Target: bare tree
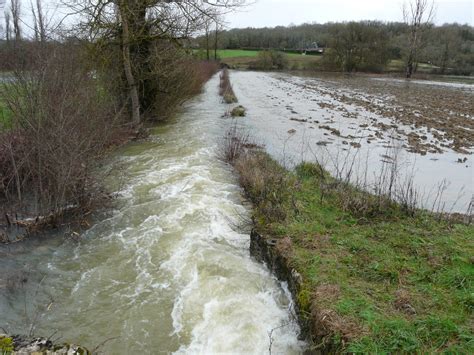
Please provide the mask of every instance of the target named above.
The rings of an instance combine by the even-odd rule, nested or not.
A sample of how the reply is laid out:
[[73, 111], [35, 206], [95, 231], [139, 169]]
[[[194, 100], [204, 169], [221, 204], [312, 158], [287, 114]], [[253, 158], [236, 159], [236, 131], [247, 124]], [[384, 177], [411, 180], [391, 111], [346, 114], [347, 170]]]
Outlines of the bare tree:
[[41, 0], [36, 0], [36, 16], [37, 24], [34, 25], [38, 28], [39, 37], [38, 35], [40, 41], [43, 42], [46, 40], [46, 35], [47, 37], [46, 30], [46, 26], [45, 15], [43, 11], [42, 2]]
[[217, 18], [215, 22], [214, 42], [214, 59], [217, 60], [218, 58], [217, 53], [219, 38], [219, 34], [223, 27]]
[[403, 14], [405, 23], [407, 24], [409, 28], [408, 51], [406, 61], [406, 77], [410, 78], [412, 75], [416, 66], [418, 58], [418, 54], [422, 41], [423, 30], [430, 24], [434, 16], [434, 2], [429, 0], [412, 0], [407, 4], [406, 2], [403, 7]]
[[10, 42], [12, 35], [11, 24], [11, 20], [10, 11], [6, 10], [5, 11], [4, 15], [5, 21], [5, 38], [7, 42]]
[[211, 26], [211, 21], [212, 20], [208, 19], [204, 21], [204, 33], [206, 49], [206, 59], [209, 60], [210, 60], [210, 44]]
[[124, 70], [129, 90], [132, 107], [132, 120], [134, 124], [139, 124], [141, 120], [140, 115], [140, 105], [137, 84], [133, 75], [131, 55], [130, 44], [131, 40], [129, 18], [134, 14], [130, 14], [130, 8], [127, 0], [121, 0], [120, 4], [118, 8], [120, 12], [120, 17], [122, 25], [122, 50]]
[[13, 31], [15, 35], [15, 40], [21, 40], [21, 28], [20, 24], [21, 20], [21, 5], [20, 0], [11, 0], [11, 4], [10, 8], [13, 24]]
[[33, 27], [35, 38], [35, 39], [38, 43], [40, 40], [39, 29], [38, 25], [38, 21], [36, 12], [35, 7], [34, 7], [32, 2], [30, 2], [30, 6], [32, 14], [33, 23]]

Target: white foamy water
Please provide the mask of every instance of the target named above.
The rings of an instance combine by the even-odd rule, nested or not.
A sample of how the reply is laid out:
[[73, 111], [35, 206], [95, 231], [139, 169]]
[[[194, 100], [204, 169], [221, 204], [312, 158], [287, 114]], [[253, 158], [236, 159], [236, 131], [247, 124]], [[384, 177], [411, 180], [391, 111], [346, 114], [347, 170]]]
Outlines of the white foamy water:
[[[118, 153], [112, 164], [115, 168], [107, 182], [119, 195], [114, 212], [101, 219], [82, 236], [78, 243], [64, 242], [59, 237], [51, 237], [0, 250], [3, 270], [25, 269], [29, 276], [25, 287], [0, 294], [0, 324], [14, 333], [24, 333], [35, 313], [39, 315], [35, 334], [48, 336], [57, 331], [62, 340], [81, 344], [91, 349], [106, 341], [101, 348], [107, 354], [151, 354], [166, 353], [189, 354], [264, 354], [269, 352], [271, 330], [273, 354], [301, 354], [304, 345], [297, 338], [299, 329], [292, 317], [292, 304], [286, 288], [271, 275], [265, 266], [254, 261], [249, 255], [249, 235], [235, 230], [241, 218], [249, 215], [249, 209], [244, 206], [239, 188], [230, 168], [216, 158], [218, 144], [230, 122], [220, 118], [226, 108], [217, 95], [217, 77], [208, 83], [205, 93], [188, 104], [176, 121], [158, 128], [148, 142], [131, 144]], [[26, 320], [23, 299], [27, 300]]]

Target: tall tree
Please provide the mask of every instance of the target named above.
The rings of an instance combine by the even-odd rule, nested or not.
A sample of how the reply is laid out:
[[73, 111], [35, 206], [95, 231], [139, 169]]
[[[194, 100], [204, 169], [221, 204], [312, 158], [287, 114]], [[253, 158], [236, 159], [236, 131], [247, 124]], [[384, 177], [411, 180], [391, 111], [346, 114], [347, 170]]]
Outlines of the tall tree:
[[7, 42], [11, 42], [10, 41], [12, 37], [11, 22], [10, 14], [10, 11], [9, 11], [5, 9], [4, 17], [5, 21], [5, 38]]
[[21, 13], [21, 5], [20, 0], [11, 0], [11, 3], [10, 8], [13, 24], [13, 31], [15, 36], [15, 40], [21, 40], [21, 27], [20, 23]]
[[423, 31], [426, 29], [433, 19], [434, 15], [434, 2], [430, 2], [429, 0], [411, 0], [408, 4], [404, 3], [403, 12], [404, 20], [409, 29], [408, 40], [408, 51], [406, 57], [406, 67], [405, 74], [407, 78], [411, 77], [417, 64], [419, 51], [422, 43], [422, 39]]
[[83, 23], [93, 39], [120, 43], [122, 54], [121, 59], [129, 99], [131, 103], [131, 114], [133, 122], [137, 124], [141, 122], [141, 115], [151, 106], [154, 96], [152, 91], [157, 90], [156, 81], [153, 77], [150, 66], [152, 47], [157, 41], [166, 40], [174, 43], [178, 46], [192, 34], [202, 29], [208, 19], [214, 20], [219, 13], [225, 13], [245, 4], [245, 0], [102, 0], [83, 0], [79, 5], [73, 5], [77, 12], [87, 15], [87, 21]]

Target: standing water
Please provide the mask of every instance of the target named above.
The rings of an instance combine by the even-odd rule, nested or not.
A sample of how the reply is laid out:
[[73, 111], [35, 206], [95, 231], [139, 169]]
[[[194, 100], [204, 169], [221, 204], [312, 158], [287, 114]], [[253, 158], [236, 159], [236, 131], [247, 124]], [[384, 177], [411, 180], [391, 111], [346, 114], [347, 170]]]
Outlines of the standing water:
[[[191, 102], [176, 121], [157, 128], [149, 141], [129, 145], [118, 153], [111, 165], [118, 167], [108, 179], [109, 186], [118, 192], [115, 212], [98, 222], [82, 235], [77, 244], [55, 236], [0, 248], [0, 265], [6, 276], [0, 282], [0, 325], [12, 333], [28, 333], [32, 327], [37, 335], [61, 337], [60, 341], [79, 343], [92, 349], [103, 342], [101, 350], [107, 353], [254, 353], [259, 354], [268, 353], [270, 345], [272, 353], [300, 353], [303, 345], [297, 338], [299, 330], [292, 317], [292, 304], [286, 288], [275, 279], [264, 266], [249, 257], [249, 237], [233, 228], [249, 211], [242, 202], [240, 190], [229, 168], [216, 158], [219, 140], [224, 136], [228, 122], [219, 118], [226, 109], [217, 96], [217, 77], [208, 83], [205, 93]], [[15, 283], [15, 275], [24, 275]]]

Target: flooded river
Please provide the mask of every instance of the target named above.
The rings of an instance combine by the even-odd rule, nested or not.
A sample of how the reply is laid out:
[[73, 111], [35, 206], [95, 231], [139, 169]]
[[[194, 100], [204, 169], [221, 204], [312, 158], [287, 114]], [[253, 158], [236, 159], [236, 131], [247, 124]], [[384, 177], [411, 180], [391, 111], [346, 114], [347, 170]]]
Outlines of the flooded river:
[[[249, 235], [235, 227], [250, 213], [230, 168], [217, 159], [218, 144], [233, 121], [221, 117], [227, 108], [218, 96], [218, 78], [214, 77], [207, 85], [204, 93], [190, 102], [176, 120], [155, 129], [149, 141], [133, 143], [120, 150], [103, 169], [110, 170], [105, 179], [106, 185], [118, 194], [113, 209], [102, 216], [80, 237], [65, 240], [61, 235], [44, 236], [9, 246], [0, 246], [0, 326], [10, 333], [28, 334], [32, 329], [35, 334], [81, 344], [91, 349], [101, 344], [101, 350], [108, 354], [155, 354], [162, 353], [215, 354], [220, 353], [267, 354], [271, 343], [272, 354], [299, 354], [305, 346], [298, 339], [299, 330], [292, 316], [292, 304], [285, 285], [278, 282], [267, 269], [249, 256]], [[231, 80], [240, 103], [247, 108], [248, 116], [238, 120], [272, 154], [289, 167], [303, 160], [320, 160], [334, 173], [341, 160], [358, 162], [355, 169], [369, 179], [380, 170], [389, 150], [398, 150], [400, 174], [414, 173], [416, 185], [424, 191], [427, 205], [431, 204], [437, 184], [447, 181], [443, 197], [446, 209], [464, 211], [473, 194], [472, 121], [472, 87], [449, 87], [442, 90], [464, 90], [460, 92], [436, 91], [439, 95], [458, 97], [460, 104], [438, 105], [434, 112], [412, 107], [406, 117], [423, 119], [423, 123], [390, 119], [400, 110], [394, 90], [382, 90], [376, 85], [388, 85], [383, 80], [364, 79], [367, 91], [358, 91], [356, 83], [335, 78], [311, 78], [272, 73], [231, 72]], [[395, 81], [402, 93], [415, 89]], [[452, 118], [447, 126], [443, 114]]]
[[106, 183], [118, 196], [114, 211], [98, 221], [76, 241], [50, 236], [31, 240], [11, 246], [0, 246], [0, 265], [3, 273], [0, 279], [0, 325], [10, 333], [29, 333], [32, 324], [37, 335], [52, 336], [62, 341], [78, 343], [92, 349], [103, 343], [101, 350], [108, 354], [155, 354], [164, 353], [215, 354], [219, 353], [260, 354], [268, 353], [271, 333], [273, 354], [301, 354], [303, 345], [297, 338], [299, 330], [292, 317], [292, 305], [285, 286], [279, 283], [264, 266], [254, 261], [249, 255], [249, 233], [237, 232], [235, 227], [249, 212], [242, 199], [240, 190], [230, 168], [216, 158], [218, 144], [230, 122], [221, 118], [226, 106], [221, 103], [217, 93], [218, 81], [216, 76], [208, 84], [204, 93], [189, 103], [175, 122], [157, 128], [148, 142], [132, 144], [118, 152], [110, 165], [115, 167]]

